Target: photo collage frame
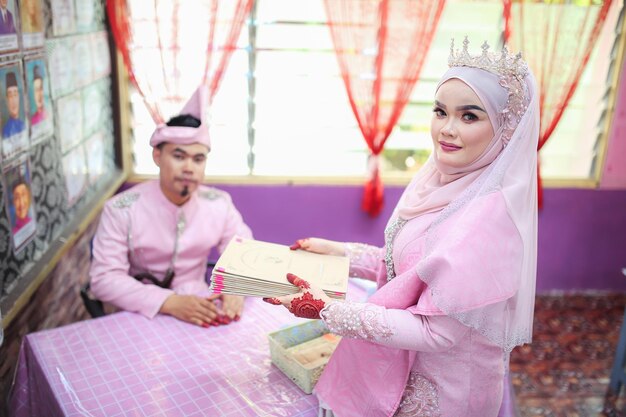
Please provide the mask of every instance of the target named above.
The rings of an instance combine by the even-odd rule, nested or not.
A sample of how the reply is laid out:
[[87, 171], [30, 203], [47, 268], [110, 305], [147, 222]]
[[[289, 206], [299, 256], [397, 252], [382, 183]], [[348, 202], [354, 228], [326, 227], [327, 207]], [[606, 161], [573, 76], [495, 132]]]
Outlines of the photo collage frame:
[[32, 191], [37, 190], [37, 184], [32, 183], [32, 160], [36, 147], [51, 143], [60, 160], [60, 169], [64, 178], [64, 194], [62, 203], [66, 209], [72, 208], [85, 194], [88, 188], [96, 185], [112, 164], [113, 133], [111, 115], [111, 69], [109, 39], [104, 23], [104, 1], [95, 0], [0, 0], [0, 167], [2, 174], [4, 221], [11, 235], [12, 249], [17, 255], [37, 234], [37, 203]]

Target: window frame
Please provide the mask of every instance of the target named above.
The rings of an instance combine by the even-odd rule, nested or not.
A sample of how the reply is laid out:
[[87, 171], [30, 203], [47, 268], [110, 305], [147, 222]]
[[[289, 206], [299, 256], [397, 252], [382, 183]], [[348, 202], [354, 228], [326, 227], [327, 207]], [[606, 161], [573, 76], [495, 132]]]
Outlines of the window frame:
[[[597, 188], [600, 182], [606, 158], [606, 154], [618, 96], [618, 90], [626, 50], [626, 19], [624, 18], [626, 6], [622, 4], [617, 22], [610, 62], [603, 102], [604, 106], [597, 124], [598, 132], [595, 148], [596, 152], [592, 162], [589, 178], [542, 178], [542, 185], [546, 188]], [[205, 175], [205, 180], [210, 183], [220, 184], [273, 185], [362, 185], [366, 179], [365, 176], [310, 176], [284, 175], [262, 175], [249, 173], [244, 175]], [[132, 142], [133, 138], [132, 113], [130, 98], [131, 84], [122, 60], [118, 59], [117, 67], [119, 84], [118, 98], [120, 108], [129, 112], [121, 111], [120, 122], [123, 148], [121, 152], [122, 166], [130, 181], [141, 181], [155, 178], [159, 175], [141, 174], [134, 172]], [[381, 171], [381, 179], [385, 185], [407, 185], [414, 173], [392, 173]], [[255, 21], [257, 4], [256, 0], [246, 23], [248, 34], [248, 43], [252, 43], [256, 33]], [[255, 57], [252, 48], [248, 47], [248, 56], [249, 70], [253, 74]], [[248, 97], [254, 94], [254, 82], [248, 76]], [[250, 116], [248, 117], [248, 132], [252, 132]], [[420, 105], [411, 99], [407, 105]]]

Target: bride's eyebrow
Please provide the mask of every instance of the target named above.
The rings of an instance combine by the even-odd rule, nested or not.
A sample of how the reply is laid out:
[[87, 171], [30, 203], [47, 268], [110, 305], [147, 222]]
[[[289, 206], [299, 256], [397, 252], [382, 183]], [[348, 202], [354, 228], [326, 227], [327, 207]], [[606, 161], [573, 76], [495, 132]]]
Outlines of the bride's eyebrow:
[[476, 110], [481, 111], [485, 113], [487, 113], [484, 109], [477, 105], [470, 104], [472, 105], [465, 105], [456, 107], [457, 112], [458, 111], [471, 110]]
[[[475, 110], [481, 111], [485, 113], [487, 113], [484, 109], [477, 105], [471, 104], [469, 105], [465, 105], [459, 106], [455, 108], [456, 111]], [[442, 103], [437, 100], [435, 100], [435, 106], [439, 107], [445, 110], [446, 109], [446, 105]]]

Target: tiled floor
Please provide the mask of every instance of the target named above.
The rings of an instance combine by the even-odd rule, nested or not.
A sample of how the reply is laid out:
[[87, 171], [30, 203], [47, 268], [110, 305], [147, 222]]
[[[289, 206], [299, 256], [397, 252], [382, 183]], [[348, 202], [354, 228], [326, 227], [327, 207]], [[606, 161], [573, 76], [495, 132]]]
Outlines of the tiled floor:
[[624, 392], [614, 406], [604, 409], [605, 396], [626, 303], [626, 294], [618, 293], [539, 295], [536, 302], [533, 344], [514, 349], [511, 356], [511, 370], [518, 408], [522, 417], [601, 417], [626, 417], [626, 403]]

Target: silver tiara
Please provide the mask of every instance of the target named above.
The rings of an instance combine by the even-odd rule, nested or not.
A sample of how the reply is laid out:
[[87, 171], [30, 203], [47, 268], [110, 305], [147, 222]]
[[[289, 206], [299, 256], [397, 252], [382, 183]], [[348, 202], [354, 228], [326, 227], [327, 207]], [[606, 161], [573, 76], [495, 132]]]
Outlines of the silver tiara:
[[505, 45], [500, 53], [492, 52], [488, 51], [490, 47], [486, 41], [482, 44], [482, 54], [477, 56], [471, 56], [468, 51], [469, 41], [466, 35], [463, 43], [463, 47], [462, 51], [454, 50], [454, 39], [452, 39], [448, 61], [449, 67], [467, 66], [482, 69], [500, 75], [515, 76], [521, 80], [528, 74], [528, 67], [520, 52], [514, 55], [509, 53]]
[[499, 76], [501, 86], [507, 89], [508, 93], [507, 107], [500, 112], [504, 128], [502, 135], [503, 145], [507, 145], [527, 108], [530, 101], [530, 95], [524, 79], [529, 72], [528, 65], [522, 58], [521, 52], [515, 55], [510, 54], [505, 46], [500, 53], [489, 52], [489, 44], [485, 41], [482, 46], [482, 54], [477, 56], [470, 56], [468, 49], [469, 42], [466, 36], [463, 42], [463, 51], [454, 50], [454, 38], [452, 40], [448, 62], [450, 67], [470, 67], [484, 70], [495, 74]]

